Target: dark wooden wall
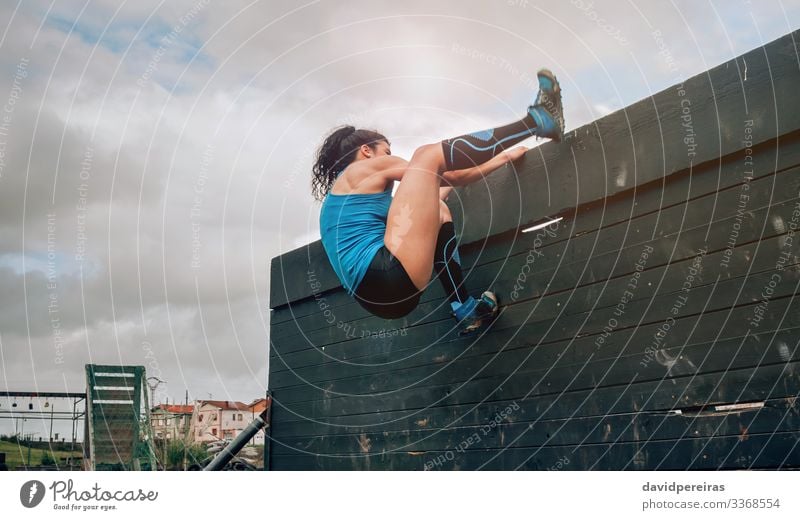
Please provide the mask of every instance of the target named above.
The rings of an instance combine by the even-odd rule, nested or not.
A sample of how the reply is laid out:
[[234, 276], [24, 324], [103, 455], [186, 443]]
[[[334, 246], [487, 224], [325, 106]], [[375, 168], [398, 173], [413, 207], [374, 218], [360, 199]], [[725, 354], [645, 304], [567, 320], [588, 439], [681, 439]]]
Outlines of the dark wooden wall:
[[[798, 33], [794, 33], [572, 132], [559, 144], [549, 143], [533, 150], [515, 164], [451, 195], [451, 207], [462, 238], [461, 255], [471, 293], [493, 287], [505, 306], [499, 319], [481, 337], [457, 338], [440, 285], [434, 280], [417, 310], [402, 320], [384, 320], [368, 315], [341, 288], [318, 241], [273, 259], [271, 276], [270, 387], [273, 397], [269, 469], [692, 469], [783, 468], [800, 466], [800, 303], [797, 298], [800, 275], [800, 134]], [[562, 220], [539, 231], [520, 233], [527, 226], [556, 217]]]

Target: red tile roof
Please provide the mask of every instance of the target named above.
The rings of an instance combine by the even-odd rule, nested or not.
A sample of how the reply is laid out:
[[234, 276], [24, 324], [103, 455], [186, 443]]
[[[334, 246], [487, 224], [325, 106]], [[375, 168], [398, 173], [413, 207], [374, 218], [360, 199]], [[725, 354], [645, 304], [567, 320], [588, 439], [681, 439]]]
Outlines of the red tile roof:
[[248, 409], [252, 411], [253, 413], [258, 414], [260, 413], [269, 406], [270, 402], [267, 398], [260, 398], [253, 401], [249, 406], [248, 404]]
[[171, 413], [188, 414], [192, 414], [194, 407], [191, 405], [178, 405], [162, 404], [158, 404], [155, 409], [160, 409]]
[[222, 410], [235, 410], [248, 411], [251, 409], [245, 403], [234, 401], [205, 400], [204, 400], [197, 401], [199, 407], [200, 407], [206, 404], [210, 404]]
[[[207, 400], [200, 400], [196, 401], [197, 408], [208, 404], [222, 410], [229, 410], [250, 411], [255, 413], [259, 413], [269, 406], [270, 399], [264, 398], [259, 398], [247, 404], [237, 401]], [[193, 412], [195, 405], [158, 404], [153, 410], [163, 410], [170, 413], [189, 414]]]

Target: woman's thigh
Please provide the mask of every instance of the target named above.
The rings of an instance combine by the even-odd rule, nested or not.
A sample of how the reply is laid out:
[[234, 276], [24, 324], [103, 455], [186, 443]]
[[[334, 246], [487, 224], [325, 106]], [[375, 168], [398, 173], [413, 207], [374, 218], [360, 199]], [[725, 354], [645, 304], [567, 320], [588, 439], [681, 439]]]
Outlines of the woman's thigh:
[[417, 288], [423, 289], [430, 280], [433, 268], [433, 260], [436, 241], [440, 225], [440, 207], [439, 190], [441, 182], [440, 174], [444, 166], [444, 156], [440, 143], [421, 146], [416, 150], [405, 172], [392, 201], [387, 217], [387, 224], [384, 240], [386, 247], [402, 264]]

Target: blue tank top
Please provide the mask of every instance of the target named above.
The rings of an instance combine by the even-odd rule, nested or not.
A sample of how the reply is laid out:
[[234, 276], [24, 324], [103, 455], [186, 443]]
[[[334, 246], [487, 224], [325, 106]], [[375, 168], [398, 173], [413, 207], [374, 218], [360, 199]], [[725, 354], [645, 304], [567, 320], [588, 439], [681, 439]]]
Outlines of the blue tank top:
[[392, 199], [392, 190], [391, 185], [387, 190], [377, 193], [336, 194], [328, 192], [322, 205], [320, 215], [320, 229], [322, 245], [336, 274], [349, 295], [353, 295], [376, 253], [384, 243], [384, 237], [386, 229], [386, 219]]

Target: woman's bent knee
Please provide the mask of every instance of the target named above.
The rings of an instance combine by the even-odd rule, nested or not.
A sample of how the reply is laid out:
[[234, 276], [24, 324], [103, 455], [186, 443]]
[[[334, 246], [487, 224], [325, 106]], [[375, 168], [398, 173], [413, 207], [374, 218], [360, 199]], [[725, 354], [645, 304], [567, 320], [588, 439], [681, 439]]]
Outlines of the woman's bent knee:
[[434, 144], [430, 143], [418, 147], [414, 153], [414, 156], [424, 160], [433, 162], [439, 166], [439, 174], [441, 171], [444, 164], [444, 152], [441, 143], [436, 143]]
[[414, 153], [427, 154], [433, 153], [436, 149], [441, 147], [441, 144], [428, 143], [418, 147]]

